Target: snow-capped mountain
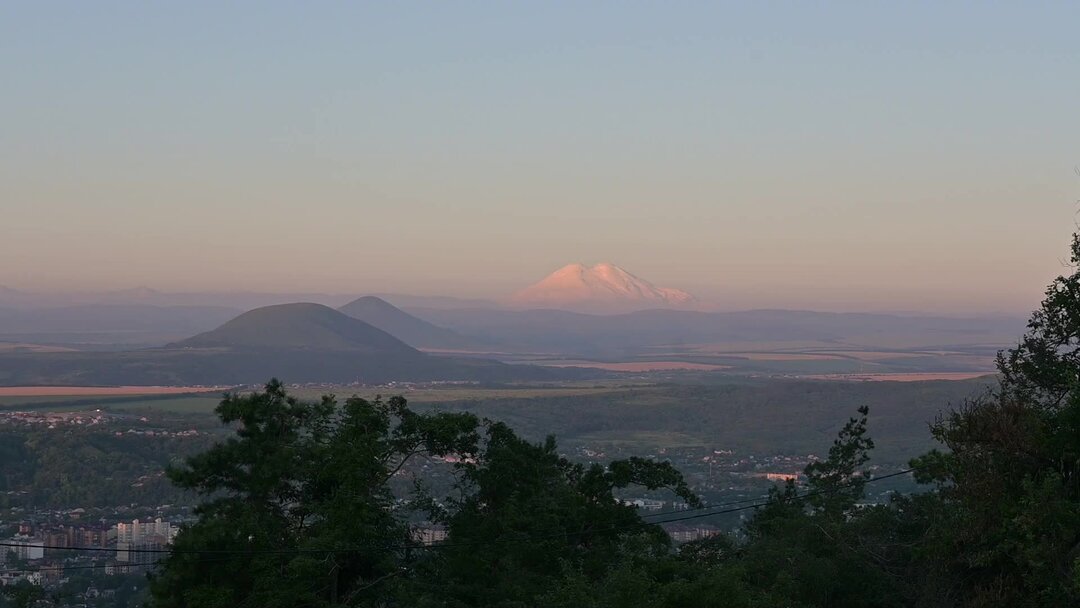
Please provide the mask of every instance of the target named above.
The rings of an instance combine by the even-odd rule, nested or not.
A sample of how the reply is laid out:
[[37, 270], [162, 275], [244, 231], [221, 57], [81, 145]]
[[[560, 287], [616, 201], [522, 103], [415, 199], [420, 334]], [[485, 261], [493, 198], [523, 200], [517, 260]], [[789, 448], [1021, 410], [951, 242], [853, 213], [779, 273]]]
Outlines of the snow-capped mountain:
[[600, 263], [590, 267], [575, 263], [563, 267], [539, 282], [515, 293], [510, 299], [511, 303], [518, 306], [595, 310], [621, 310], [688, 306], [694, 302], [694, 297], [682, 290], [658, 287], [610, 263]]

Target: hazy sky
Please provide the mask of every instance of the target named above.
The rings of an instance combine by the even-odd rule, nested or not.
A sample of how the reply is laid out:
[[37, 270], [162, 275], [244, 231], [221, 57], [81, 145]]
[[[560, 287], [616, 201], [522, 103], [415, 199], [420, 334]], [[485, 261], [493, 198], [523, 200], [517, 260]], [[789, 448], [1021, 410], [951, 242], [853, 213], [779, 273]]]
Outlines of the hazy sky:
[[848, 309], [1013, 311], [1031, 309], [1065, 257], [1080, 198], [1080, 3], [834, 3], [812, 8], [809, 3], [391, 2], [350, 3], [50, 2], [0, 3], [0, 285], [33, 290], [98, 290], [145, 285], [164, 290], [309, 290], [499, 296], [570, 262], [611, 261], [657, 284], [683, 288], [731, 307], [784, 306]]

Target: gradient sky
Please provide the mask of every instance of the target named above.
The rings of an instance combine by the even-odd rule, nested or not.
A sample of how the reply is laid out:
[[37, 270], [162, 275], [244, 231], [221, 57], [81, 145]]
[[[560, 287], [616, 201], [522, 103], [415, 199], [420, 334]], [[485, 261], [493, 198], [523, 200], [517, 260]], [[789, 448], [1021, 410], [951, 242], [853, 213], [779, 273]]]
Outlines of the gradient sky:
[[1047, 281], [1061, 272], [1080, 197], [1080, 3], [893, 3], [552, 3], [386, 3], [34, 2], [0, 4], [0, 285], [30, 290], [101, 290], [144, 285], [163, 290], [391, 292], [496, 297], [525, 285], [568, 262], [610, 261], [658, 284], [686, 289], [730, 308], [761, 306], [859, 310], [1023, 311], [1036, 304]]

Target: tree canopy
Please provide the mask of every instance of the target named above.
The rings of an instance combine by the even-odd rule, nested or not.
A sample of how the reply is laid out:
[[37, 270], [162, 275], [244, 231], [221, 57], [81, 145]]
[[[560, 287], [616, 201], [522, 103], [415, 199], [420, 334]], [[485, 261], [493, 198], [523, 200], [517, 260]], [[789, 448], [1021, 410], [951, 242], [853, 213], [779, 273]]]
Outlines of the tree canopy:
[[[401, 397], [370, 401], [353, 397], [340, 404], [329, 395], [318, 402], [305, 402], [288, 395], [281, 382], [273, 380], [259, 393], [227, 396], [216, 410], [222, 422], [236, 426], [234, 436], [168, 471], [173, 483], [205, 497], [196, 511], [199, 520], [181, 531], [151, 588], [155, 607], [186, 607], [383, 605], [391, 598], [438, 605], [524, 605], [546, 589], [566, 564], [601, 572], [619, 551], [622, 530], [643, 527], [634, 509], [616, 500], [613, 491], [634, 484], [654, 489], [666, 487], [693, 504], [698, 502], [672, 465], [638, 458], [585, 467], [558, 456], [554, 437], [536, 445], [517, 437], [509, 427], [464, 413], [415, 413]], [[420, 483], [413, 496], [396, 496], [389, 485], [416, 457], [453, 456], [458, 474], [455, 496], [433, 497]], [[449, 542], [435, 552], [417, 543], [410, 525], [418, 514], [447, 527]], [[669, 539], [655, 529], [648, 535], [655, 550], [668, 550]], [[429, 591], [437, 581], [440, 593]]]

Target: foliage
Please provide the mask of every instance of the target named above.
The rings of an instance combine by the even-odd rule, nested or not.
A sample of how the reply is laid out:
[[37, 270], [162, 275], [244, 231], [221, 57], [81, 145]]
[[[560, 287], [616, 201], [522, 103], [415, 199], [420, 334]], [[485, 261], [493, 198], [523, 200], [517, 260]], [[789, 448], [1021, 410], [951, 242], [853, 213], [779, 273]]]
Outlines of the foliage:
[[442, 518], [449, 530], [449, 545], [431, 566], [432, 577], [441, 588], [439, 594], [447, 606], [524, 606], [546, 591], [563, 570], [570, 568], [593, 580], [601, 577], [608, 566], [621, 554], [625, 537], [631, 533], [642, 540], [640, 552], [665, 553], [670, 539], [659, 529], [643, 525], [634, 508], [615, 499], [614, 490], [634, 485], [651, 489], [668, 488], [691, 504], [700, 504], [673, 466], [636, 457], [611, 463], [606, 468], [598, 464], [587, 466], [559, 457], [553, 436], [536, 445], [520, 438], [503, 423], [488, 423], [486, 442], [476, 462], [461, 464], [461, 497], [450, 504], [450, 513]]
[[288, 396], [280, 382], [272, 380], [261, 393], [228, 396], [216, 410], [223, 422], [236, 425], [236, 435], [168, 472], [174, 483], [207, 497], [197, 510], [199, 522], [180, 531], [163, 573], [152, 582], [155, 606], [315, 606], [342, 603], [361, 606], [369, 600], [369, 583], [398, 572], [397, 547], [410, 542], [408, 526], [393, 514], [395, 503], [386, 483], [413, 455], [475, 452], [475, 418], [466, 414], [415, 414], [401, 398], [370, 401], [351, 397], [340, 407], [331, 396], [310, 404]]
[[44, 597], [44, 591], [40, 586], [32, 584], [26, 581], [19, 581], [21, 582], [9, 585], [0, 585], [0, 608], [29, 608], [34, 605], [37, 601]]
[[826, 460], [810, 463], [805, 470], [811, 495], [807, 500], [814, 507], [826, 515], [833, 517], [848, 515], [858, 499], [862, 496], [868, 472], [858, 470], [870, 460], [869, 452], [874, 448], [874, 441], [866, 436], [869, 408], [861, 405], [858, 410], [859, 417], [850, 419], [846, 425], [842, 428], [830, 449]]
[[798, 492], [792, 482], [774, 492], [768, 502], [747, 525], [748, 540], [740, 550], [737, 561], [754, 587], [768, 589], [799, 605], [816, 606], [881, 606], [902, 605], [903, 590], [888, 574], [882, 528], [863, 524], [878, 512], [876, 508], [858, 506], [869, 472], [859, 469], [868, 462], [873, 443], [866, 435], [868, 408], [860, 406], [857, 417], [851, 418], [839, 433], [825, 460], [809, 464], [804, 472], [808, 480], [806, 491]]
[[[413, 413], [401, 397], [370, 401], [353, 397], [340, 405], [329, 395], [318, 402], [304, 402], [288, 395], [280, 382], [271, 381], [261, 393], [227, 396], [216, 410], [222, 421], [235, 427], [235, 435], [168, 472], [172, 482], [205, 498], [197, 509], [198, 521], [180, 532], [161, 573], [152, 580], [153, 606], [174, 607], [378, 605], [394, 597], [410, 605], [520, 605], [544, 591], [565, 563], [599, 574], [620, 550], [623, 531], [639, 532], [643, 525], [633, 509], [614, 499], [613, 490], [635, 484], [650, 488], [667, 487], [695, 505], [697, 500], [673, 466], [637, 458], [586, 467], [558, 456], [553, 438], [540, 445], [523, 441], [502, 423], [487, 422], [483, 427], [471, 413]], [[403, 472], [407, 461], [421, 455], [458, 457], [458, 495], [439, 502], [419, 494], [411, 504], [431, 506], [432, 516], [449, 526], [452, 541], [445, 550], [422, 556], [408, 527], [409, 507], [390, 491], [390, 479]], [[666, 552], [669, 539], [657, 530], [647, 532], [653, 552]], [[519, 542], [542, 533], [550, 536], [539, 544]], [[440, 593], [430, 593], [431, 580], [439, 583]]]
[[[1054, 280], [1040, 309], [1032, 315], [1028, 332], [1017, 347], [999, 354], [998, 363], [1002, 376], [1001, 388], [993, 393], [970, 401], [933, 424], [932, 435], [949, 449], [946, 453], [934, 451], [915, 461], [923, 481], [936, 483], [940, 502], [938, 520], [929, 527], [924, 557], [939, 571], [937, 588], [957, 604], [976, 606], [1056, 606], [1080, 604], [1080, 410], [1080, 394], [1075, 390], [1080, 372], [1080, 271]], [[1072, 263], [1080, 263], [1080, 236], [1073, 236]]]
[[0, 508], [31, 505], [48, 508], [96, 507], [133, 504], [151, 505], [184, 503], [184, 493], [170, 483], [161, 473], [175, 458], [205, 449], [212, 442], [208, 436], [169, 437], [114, 433], [92, 428], [72, 427], [48, 430], [17, 428], [0, 432]]
[[687, 608], [722, 606], [751, 607], [796, 606], [904, 606], [901, 586], [874, 556], [875, 551], [884, 551], [878, 526], [861, 524], [871, 511], [855, 507], [862, 493], [863, 472], [857, 469], [866, 462], [872, 443], [865, 435], [868, 411], [864, 408], [841, 431], [827, 459], [807, 467], [811, 488], [800, 493], [792, 483], [777, 491], [746, 527], [747, 538], [742, 543], [723, 535], [683, 545], [677, 554], [645, 549], [625, 542], [618, 553], [609, 556], [598, 578], [579, 567], [566, 570], [559, 585], [545, 594], [542, 605], [561, 606]]
[[1080, 236], [1074, 235], [1070, 259], [1074, 269], [1073, 274], [1058, 276], [1047, 289], [1041, 307], [1032, 314], [1028, 324], [1028, 331], [1016, 348], [998, 354], [998, 368], [1002, 375], [1002, 396], [1014, 399], [1033, 405], [1056, 408], [1062, 405], [1080, 382], [1080, 271], [1075, 270], [1080, 266]]

